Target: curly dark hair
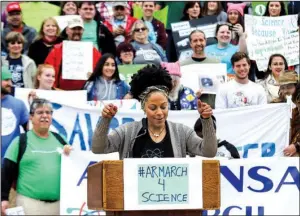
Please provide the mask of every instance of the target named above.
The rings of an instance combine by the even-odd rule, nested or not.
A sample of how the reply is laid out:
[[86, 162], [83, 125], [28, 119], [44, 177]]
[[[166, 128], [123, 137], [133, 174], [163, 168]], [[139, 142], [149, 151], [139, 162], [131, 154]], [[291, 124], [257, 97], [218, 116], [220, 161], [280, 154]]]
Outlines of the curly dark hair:
[[154, 86], [164, 86], [169, 90], [167, 91], [171, 91], [172, 87], [172, 79], [170, 75], [166, 69], [161, 67], [161, 66], [152, 65], [148, 64], [148, 65], [141, 69], [135, 74], [131, 77], [132, 79], [130, 83], [131, 88], [130, 92], [134, 99], [140, 100], [139, 95], [145, 91], [147, 87]]

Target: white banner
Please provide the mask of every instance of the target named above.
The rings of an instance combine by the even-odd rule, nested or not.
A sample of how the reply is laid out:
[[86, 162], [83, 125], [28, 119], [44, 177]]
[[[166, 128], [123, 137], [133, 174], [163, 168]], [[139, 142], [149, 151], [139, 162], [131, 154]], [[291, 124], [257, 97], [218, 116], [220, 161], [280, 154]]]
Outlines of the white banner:
[[299, 189], [300, 185], [299, 175], [299, 158], [266, 158], [264, 159], [250, 159], [224, 160], [220, 161], [221, 165], [221, 209], [214, 211], [204, 211], [202, 215], [204, 216], [211, 215], [216, 216], [220, 215], [224, 216], [235, 215], [241, 215], [252, 216], [256, 215], [260, 216], [269, 215], [300, 215], [299, 208]]
[[85, 90], [66, 91], [62, 91], [58, 90], [57, 91], [47, 90], [36, 89], [22, 88], [15, 88], [15, 90], [14, 97], [23, 101], [28, 109], [29, 109], [29, 104], [28, 97], [30, 92], [33, 91], [35, 92], [37, 97], [40, 98], [46, 99], [52, 102], [57, 103], [66, 103], [67, 100], [69, 105], [70, 104], [86, 104], [87, 102], [87, 91]]
[[89, 151], [72, 151], [69, 156], [62, 156], [61, 169], [61, 188], [60, 195], [61, 193], [60, 206], [60, 215], [105, 215], [105, 212], [101, 211], [97, 211], [88, 209], [87, 204], [87, 167], [103, 160], [119, 160], [119, 154], [117, 153], [105, 154], [107, 155], [99, 154], [94, 154]]
[[299, 34], [297, 22], [298, 16], [296, 15], [291, 15], [274, 17], [258, 16], [254, 16], [245, 14], [245, 31], [247, 34], [247, 47], [249, 54], [250, 58], [256, 61], [259, 70], [263, 71], [267, 69], [268, 62], [269, 58], [272, 54], [279, 53], [283, 55], [287, 60], [289, 66], [299, 64]]
[[[240, 154], [242, 158], [255, 157], [267, 157], [282, 156], [284, 147], [289, 144], [289, 136], [290, 112], [288, 104], [271, 104], [260, 106], [251, 106], [247, 107], [223, 110], [215, 110], [214, 114], [217, 120], [217, 138], [224, 139], [233, 144], [238, 148]], [[90, 150], [93, 133], [97, 123], [100, 119], [101, 109], [85, 105], [75, 107], [59, 104], [53, 104], [54, 110], [52, 126], [52, 130], [60, 133], [66, 137], [69, 142], [74, 148], [82, 150]], [[124, 110], [120, 109], [115, 117], [111, 121], [110, 126], [110, 130], [115, 128], [124, 123], [134, 121], [138, 121], [145, 117], [142, 111], [132, 110]], [[198, 111], [169, 111], [169, 115], [168, 120], [175, 122], [182, 123], [192, 128], [199, 117]]]

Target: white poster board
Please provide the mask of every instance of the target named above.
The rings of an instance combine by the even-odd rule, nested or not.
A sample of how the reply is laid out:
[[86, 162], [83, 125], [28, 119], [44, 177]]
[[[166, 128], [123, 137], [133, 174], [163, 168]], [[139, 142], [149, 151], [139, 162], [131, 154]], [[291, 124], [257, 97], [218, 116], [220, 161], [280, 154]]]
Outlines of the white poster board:
[[73, 41], [63, 41], [63, 51], [62, 74], [62, 78], [64, 79], [75, 80], [87, 80], [88, 76], [88, 72], [89, 73], [93, 72], [93, 43], [91, 42]]
[[266, 70], [269, 58], [273, 54], [278, 53], [283, 55], [287, 60], [289, 66], [299, 64], [299, 34], [297, 22], [298, 16], [296, 15], [291, 15], [275, 17], [257, 16], [247, 15], [246, 13], [245, 18], [245, 31], [247, 34], [246, 42], [250, 58], [256, 61], [259, 70], [262, 71]]
[[185, 86], [189, 87], [196, 92], [200, 89], [202, 89], [202, 93], [209, 94], [216, 94], [221, 84], [227, 82], [227, 75], [226, 64], [220, 63], [218, 64], [194, 64], [182, 66], [180, 67], [182, 75], [181, 79], [181, 83]]
[[61, 31], [62, 31], [68, 26], [68, 22], [71, 20], [75, 19], [79, 19], [77, 18], [81, 19], [81, 16], [79, 15], [64, 15], [62, 16], [55, 16], [53, 17], [57, 22]]
[[[77, 151], [73, 150], [69, 156], [62, 155], [61, 170], [61, 188], [60, 195], [61, 193], [60, 206], [60, 215], [105, 215], [104, 211], [91, 210], [87, 208], [87, 170], [88, 166], [103, 160], [119, 160], [119, 152], [108, 154], [94, 154], [90, 151]], [[98, 192], [101, 193], [101, 191]]]
[[199, 158], [144, 158], [140, 159], [124, 159], [123, 165], [124, 173], [124, 210], [157, 210], [180, 209], [199, 209], [203, 208], [202, 189], [202, 160]]

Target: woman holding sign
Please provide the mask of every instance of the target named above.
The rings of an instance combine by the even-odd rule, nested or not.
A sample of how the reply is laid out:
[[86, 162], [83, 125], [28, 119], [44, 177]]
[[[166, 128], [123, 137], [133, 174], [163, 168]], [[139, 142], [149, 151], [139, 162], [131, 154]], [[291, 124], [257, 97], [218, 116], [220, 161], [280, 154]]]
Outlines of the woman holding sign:
[[93, 72], [85, 84], [83, 89], [87, 91], [87, 97], [88, 101], [94, 100], [98, 101], [99, 100], [110, 100], [123, 99], [130, 89], [126, 82], [120, 79], [119, 73], [114, 55], [109, 53], [105, 53], [98, 62]]
[[119, 151], [120, 155], [120, 159], [127, 158], [152, 158], [175, 157], [186, 157], [187, 153], [208, 157], [215, 157], [217, 149], [217, 140], [211, 117], [212, 115], [212, 110], [210, 106], [198, 100], [198, 111], [200, 115], [203, 126], [203, 139], [197, 136], [194, 130], [182, 124], [172, 122], [167, 120], [168, 114], [168, 94], [172, 87], [172, 80], [168, 72], [160, 66], [148, 65], [132, 76], [131, 87], [131, 93], [134, 98], [141, 102], [142, 109], [147, 116], [140, 121], [135, 121], [119, 126], [108, 135], [109, 125], [113, 117], [117, 114], [118, 108], [112, 104], [106, 105], [102, 111], [102, 118], [95, 130], [92, 141], [92, 151], [95, 153], [107, 153]]

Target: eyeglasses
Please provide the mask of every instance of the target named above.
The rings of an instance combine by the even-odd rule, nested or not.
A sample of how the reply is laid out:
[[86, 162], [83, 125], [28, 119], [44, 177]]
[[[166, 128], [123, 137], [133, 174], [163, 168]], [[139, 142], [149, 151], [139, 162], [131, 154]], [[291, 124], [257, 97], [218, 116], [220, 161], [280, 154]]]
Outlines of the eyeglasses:
[[136, 32], [142, 32], [146, 30], [148, 28], [143, 27], [141, 28], [137, 28], [133, 30]]
[[52, 115], [53, 113], [53, 111], [36, 111], [35, 114], [40, 115], [46, 114], [47, 115]]
[[13, 42], [8, 42], [13, 45], [17, 43], [18, 44], [22, 44], [22, 42], [20, 41], [11, 41]]

